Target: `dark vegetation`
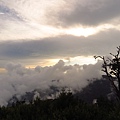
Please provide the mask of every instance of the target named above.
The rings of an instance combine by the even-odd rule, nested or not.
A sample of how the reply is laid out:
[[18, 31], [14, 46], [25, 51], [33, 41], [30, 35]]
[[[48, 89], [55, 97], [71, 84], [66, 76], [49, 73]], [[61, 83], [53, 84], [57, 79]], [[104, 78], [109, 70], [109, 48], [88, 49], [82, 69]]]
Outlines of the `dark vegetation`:
[[89, 83], [88, 86], [87, 86], [80, 91], [76, 92], [77, 93], [73, 94], [82, 100], [88, 103], [92, 103], [94, 99], [96, 99], [100, 97], [101, 96], [105, 98], [107, 98], [108, 95], [111, 95], [111, 99], [115, 99], [113, 97], [111, 94], [111, 87], [109, 82], [106, 78], [106, 76], [104, 76], [100, 79], [97, 79], [92, 82]]
[[19, 101], [16, 103], [12, 104], [12, 106], [6, 107], [0, 107], [0, 120], [120, 120], [120, 105], [107, 100], [107, 99], [102, 98], [102, 97], [98, 99], [98, 103], [93, 105], [94, 104], [90, 104], [86, 103], [78, 98], [73, 96], [71, 92], [66, 92], [62, 91], [59, 96], [58, 98], [54, 99], [41, 100], [38, 98], [34, 101], [26, 105], [24, 101]]

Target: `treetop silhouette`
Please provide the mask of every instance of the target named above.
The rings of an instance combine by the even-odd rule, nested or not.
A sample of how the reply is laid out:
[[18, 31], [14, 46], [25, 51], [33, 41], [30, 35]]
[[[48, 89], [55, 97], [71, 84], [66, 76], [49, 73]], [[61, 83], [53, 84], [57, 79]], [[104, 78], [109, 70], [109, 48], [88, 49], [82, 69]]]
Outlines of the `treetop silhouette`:
[[[120, 101], [120, 46], [118, 47], [117, 48], [117, 53], [116, 54], [110, 53], [111, 57], [107, 57], [107, 58], [104, 56], [95, 56], [94, 55], [95, 59], [99, 58], [103, 60], [102, 69], [102, 71], [106, 74], [108, 79], [110, 82], [113, 89], [113, 93], [114, 92], [116, 96], [118, 101]], [[117, 81], [117, 85], [116, 83]]]

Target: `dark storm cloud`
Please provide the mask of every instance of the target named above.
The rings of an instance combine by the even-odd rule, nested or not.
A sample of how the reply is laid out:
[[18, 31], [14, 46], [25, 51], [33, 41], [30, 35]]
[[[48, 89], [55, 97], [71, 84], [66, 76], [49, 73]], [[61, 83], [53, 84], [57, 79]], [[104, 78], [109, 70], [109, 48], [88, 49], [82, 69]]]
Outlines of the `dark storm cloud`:
[[75, 3], [73, 7], [71, 7], [71, 11], [65, 11], [64, 8], [60, 10], [56, 15], [55, 13], [55, 17], [56, 17], [58, 21], [56, 22], [61, 24], [60, 25], [66, 26], [70, 26], [80, 24], [86, 26], [92, 25], [92, 26], [104, 23], [109, 22], [114, 19], [118, 17], [120, 17], [120, 9], [119, 4], [120, 6], [120, 0], [90, 0], [80, 1], [82, 0], [76, 0], [74, 1]]

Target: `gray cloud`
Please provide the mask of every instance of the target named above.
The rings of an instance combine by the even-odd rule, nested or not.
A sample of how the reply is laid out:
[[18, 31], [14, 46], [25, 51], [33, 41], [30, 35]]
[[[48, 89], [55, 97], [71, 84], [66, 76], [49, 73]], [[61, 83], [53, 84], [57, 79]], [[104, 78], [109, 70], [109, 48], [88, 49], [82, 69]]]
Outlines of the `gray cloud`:
[[10, 24], [13, 25], [14, 24], [15, 25], [20, 22], [22, 23], [24, 21], [22, 17], [13, 9], [9, 8], [10, 7], [3, 5], [0, 1], [0, 14], [1, 12], [0, 17], [0, 29], [1, 31], [0, 32], [2, 32], [2, 30], [6, 30], [9, 29]]
[[87, 37], [78, 37], [67, 35], [54, 37], [41, 39], [39, 40], [32, 40], [24, 41], [22, 40], [18, 42], [19, 41], [11, 41], [1, 42], [0, 45], [0, 58], [1, 58], [0, 62], [2, 66], [8, 61], [14, 62], [27, 63], [33, 63], [36, 61], [40, 61], [43, 59], [52, 59], [59, 58], [57, 59], [66, 58], [80, 56], [85, 56], [104, 55], [108, 55], [110, 51], [114, 53], [117, 46], [119, 46], [119, 40], [120, 36], [119, 31], [111, 29], [111, 30], [101, 32], [101, 33]]
[[[120, 34], [119, 36], [119, 31], [115, 30], [107, 30], [109, 31], [98, 33], [98, 34], [87, 37], [79, 37], [68, 35], [59, 36], [37, 40], [28, 40], [26, 41], [22, 40], [18, 42], [19, 41], [1, 42], [0, 45], [0, 55], [4, 56], [13, 57], [30, 57], [34, 56], [37, 57], [37, 54], [44, 58], [46, 58], [50, 56], [60, 56], [60, 54], [64, 56], [65, 55], [85, 55], [89, 55], [98, 54], [98, 53], [103, 54], [103, 51], [100, 53], [102, 47], [108, 49], [108, 50], [112, 50], [113, 48], [119, 44], [119, 40]], [[109, 45], [113, 45], [111, 47], [110, 49]], [[94, 49], [97, 48], [99, 49]], [[106, 52], [107, 54], [107, 51]]]
[[[68, 26], [67, 27], [75, 25], [80, 25], [78, 24], [85, 26], [90, 26], [99, 25], [99, 24], [111, 22], [111, 20], [115, 19], [120, 17], [120, 12], [119, 14], [120, 8], [119, 6], [120, 2], [119, 0], [100, 0], [102, 1], [94, 0], [87, 0], [83, 1], [79, 0], [75, 0], [74, 3], [74, 4], [70, 2], [66, 1], [67, 4], [73, 4], [73, 6], [71, 5], [65, 6], [69, 9], [71, 8], [71, 10], [65, 10], [64, 9], [64, 8], [59, 11], [57, 12], [59, 13], [54, 13], [52, 10], [49, 14], [49, 10], [48, 12], [48, 16], [51, 16], [52, 16], [52, 12], [54, 17], [53, 18], [55, 21], [55, 19], [57, 20], [56, 23], [57, 24], [64, 26]], [[52, 23], [54, 24], [56, 22]]]
[[14, 9], [11, 9], [7, 6], [3, 6], [5, 5], [0, 4], [0, 13], [2, 13], [1, 18], [1, 19], [4, 18], [2, 19], [9, 18], [10, 21], [10, 19], [14, 20], [23, 21], [23, 20], [19, 15]]

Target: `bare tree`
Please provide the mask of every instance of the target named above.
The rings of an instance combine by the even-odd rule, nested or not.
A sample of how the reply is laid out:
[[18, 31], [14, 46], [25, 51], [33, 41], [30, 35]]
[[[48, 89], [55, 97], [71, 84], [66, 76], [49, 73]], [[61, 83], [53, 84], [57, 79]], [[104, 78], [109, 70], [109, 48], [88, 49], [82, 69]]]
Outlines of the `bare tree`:
[[[108, 57], [107, 58], [103, 56], [95, 56], [94, 55], [95, 59], [100, 58], [103, 60], [102, 69], [102, 71], [106, 74], [108, 79], [110, 82], [114, 92], [116, 96], [118, 101], [120, 101], [120, 46], [118, 47], [117, 48], [117, 53], [115, 55], [111, 53], [110, 54], [112, 58]], [[115, 81], [117, 81], [117, 84], [115, 84]]]

